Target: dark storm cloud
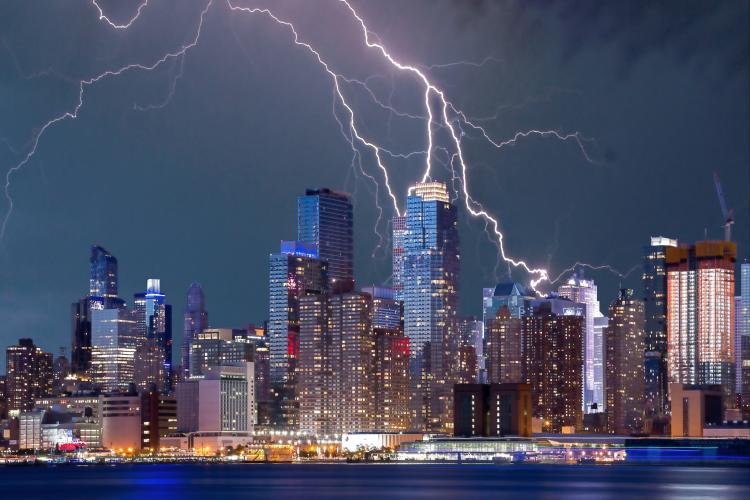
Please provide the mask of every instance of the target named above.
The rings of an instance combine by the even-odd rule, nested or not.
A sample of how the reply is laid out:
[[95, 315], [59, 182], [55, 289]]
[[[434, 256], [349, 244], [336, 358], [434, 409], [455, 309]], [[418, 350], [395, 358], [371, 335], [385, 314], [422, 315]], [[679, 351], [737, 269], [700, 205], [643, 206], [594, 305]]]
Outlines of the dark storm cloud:
[[[523, 38], [535, 38], [548, 24], [549, 18], [556, 18], [561, 29], [564, 60], [568, 60], [594, 47], [610, 46], [615, 49], [619, 59], [620, 76], [626, 76], [644, 58], [652, 54], [666, 52], [679, 64], [696, 63], [703, 70], [715, 66], [729, 77], [737, 77], [750, 65], [750, 49], [745, 41], [749, 21], [746, 2], [736, 1], [707, 1], [641, 0], [606, 2], [596, 0], [562, 1], [538, 0], [514, 3], [503, 14], [526, 27]], [[508, 6], [489, 0], [455, 1], [455, 8], [472, 13], [473, 17], [464, 15], [459, 16], [459, 23], [465, 27]]]
[[[326, 186], [355, 192], [355, 274], [359, 283], [381, 283], [390, 277], [388, 247], [378, 247], [374, 185], [351, 169], [352, 153], [331, 114], [331, 82], [307, 52], [293, 45], [290, 33], [262, 16], [231, 14], [219, 0], [207, 15], [201, 42], [180, 64], [172, 61], [152, 73], [135, 71], [89, 87], [79, 118], [50, 128], [33, 160], [13, 177], [14, 213], [0, 251], [0, 348], [28, 335], [50, 350], [70, 342], [69, 306], [86, 292], [88, 245], [101, 244], [119, 257], [123, 298], [143, 289], [147, 277], [158, 277], [174, 310], [176, 346], [187, 287], [192, 280], [203, 283], [212, 326], [236, 326], [267, 317], [267, 255], [295, 234], [295, 197], [309, 187]], [[356, 0], [357, 9], [398, 58], [420, 65], [489, 59], [487, 64], [433, 68], [429, 72], [459, 107], [482, 120], [491, 135], [502, 140], [532, 128], [577, 131], [595, 140], [587, 144], [597, 163], [587, 163], [576, 145], [531, 137], [499, 152], [473, 136], [465, 141], [471, 192], [500, 220], [508, 253], [540, 266], [548, 262], [554, 274], [577, 261], [612, 265], [624, 271], [639, 263], [641, 247], [653, 233], [689, 240], [720, 235], [720, 216], [711, 174], [718, 169], [736, 219], [735, 234], [743, 257], [748, 255], [750, 135], [747, 2], [569, 2]], [[34, 129], [77, 102], [77, 80], [135, 60], [150, 62], [192, 38], [203, 2], [153, 0], [130, 31], [115, 31], [99, 22], [89, 1], [0, 1], [0, 176], [27, 152]], [[394, 73], [375, 52], [364, 48], [359, 30], [336, 1], [273, 0], [265, 3], [295, 22], [304, 38], [316, 44], [335, 67], [355, 78], [368, 78], [381, 99], [411, 113], [422, 113], [420, 92], [413, 79]], [[459, 221], [462, 242], [461, 313], [478, 314], [482, 287], [507, 274], [480, 222], [461, 209]], [[361, 128], [400, 152], [424, 148], [424, 132], [409, 121], [386, 116], [360, 87], [344, 90], [360, 109]], [[423, 158], [410, 162], [389, 161], [389, 172], [402, 205], [407, 186], [422, 176]], [[605, 306], [614, 296], [620, 279], [604, 272], [594, 273]], [[128, 18], [135, 3], [111, 0], [105, 4], [119, 20]], [[133, 106], [163, 103], [182, 66], [172, 99], [162, 108], [139, 113]], [[363, 168], [381, 178], [367, 152], [361, 156]], [[392, 210], [381, 186], [378, 197], [387, 220]], [[637, 272], [623, 283], [638, 286]]]

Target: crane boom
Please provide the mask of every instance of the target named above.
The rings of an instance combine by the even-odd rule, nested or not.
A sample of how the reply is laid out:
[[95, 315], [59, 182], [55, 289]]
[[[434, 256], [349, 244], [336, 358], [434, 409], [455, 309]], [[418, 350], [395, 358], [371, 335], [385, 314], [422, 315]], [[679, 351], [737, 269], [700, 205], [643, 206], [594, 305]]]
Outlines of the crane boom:
[[727, 242], [731, 240], [731, 225], [734, 223], [732, 210], [727, 208], [726, 202], [720, 180], [717, 172], [714, 171], [713, 176], [716, 190], [724, 220], [724, 238]]

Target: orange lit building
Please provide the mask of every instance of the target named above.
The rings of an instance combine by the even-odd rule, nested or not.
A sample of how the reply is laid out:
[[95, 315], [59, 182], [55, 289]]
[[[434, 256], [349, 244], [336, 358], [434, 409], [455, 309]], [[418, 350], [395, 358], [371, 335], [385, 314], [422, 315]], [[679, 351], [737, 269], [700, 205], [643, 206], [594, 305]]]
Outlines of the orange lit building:
[[689, 384], [716, 384], [723, 385], [727, 404], [734, 389], [734, 266], [736, 255], [736, 244], [730, 241], [700, 241], [693, 245], [666, 248], [667, 278], [667, 313], [668, 375], [670, 382]]

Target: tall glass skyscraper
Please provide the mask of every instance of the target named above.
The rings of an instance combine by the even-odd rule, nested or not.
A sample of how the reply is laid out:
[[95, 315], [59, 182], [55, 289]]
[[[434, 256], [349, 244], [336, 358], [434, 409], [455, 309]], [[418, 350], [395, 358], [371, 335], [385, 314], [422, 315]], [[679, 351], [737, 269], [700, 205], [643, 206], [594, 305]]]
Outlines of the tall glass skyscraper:
[[165, 303], [165, 296], [160, 290], [160, 279], [147, 279], [146, 292], [134, 294], [133, 316], [136, 321], [136, 335], [138, 343], [138, 349], [136, 367], [136, 384], [142, 389], [146, 390], [153, 385], [161, 392], [171, 392], [172, 384], [172, 343], [171, 306]]
[[667, 353], [667, 285], [666, 248], [677, 247], [677, 240], [659, 236], [651, 238], [650, 245], [644, 248], [644, 254], [642, 278], [642, 298], [644, 302], [645, 322], [645, 349], [644, 356], [645, 390], [645, 417], [652, 417], [666, 414], [667, 408], [667, 369], [666, 365]]
[[117, 259], [105, 249], [99, 246], [92, 246], [91, 250], [90, 265], [90, 277], [89, 296], [107, 299], [117, 298], [118, 294], [118, 266]]
[[584, 391], [583, 396], [584, 412], [589, 413], [596, 413], [604, 411], [606, 402], [604, 394], [604, 364], [603, 329], [595, 327], [596, 319], [603, 316], [601, 312], [597, 295], [597, 287], [593, 280], [585, 280], [581, 274], [570, 278], [567, 283], [559, 287], [558, 291], [561, 296], [586, 305], [585, 322], [584, 351], [584, 379], [583, 383]]
[[319, 258], [327, 262], [328, 266], [329, 289], [334, 283], [340, 281], [353, 281], [353, 209], [350, 196], [327, 188], [320, 189], [308, 189], [305, 195], [298, 197], [298, 230], [297, 241], [311, 243], [317, 246]]
[[125, 306], [124, 301], [118, 297], [118, 274], [117, 259], [109, 252], [100, 246], [92, 246], [89, 262], [89, 292], [87, 296], [71, 305], [71, 373], [76, 374], [83, 374], [91, 368], [92, 330], [92, 310], [117, 309]]
[[205, 308], [205, 297], [200, 283], [192, 282], [188, 290], [187, 297], [186, 310], [184, 314], [184, 323], [183, 336], [181, 348], [181, 367], [184, 378], [190, 375], [190, 345], [195, 338], [196, 334], [208, 328], [208, 314]]
[[[459, 241], [456, 206], [451, 205], [445, 183], [429, 182], [416, 185], [407, 199], [406, 228], [403, 243], [402, 277], [404, 308], [404, 331], [410, 342], [411, 366], [413, 391], [412, 404], [412, 429], [443, 429], [450, 418], [449, 386], [451, 382], [446, 380], [446, 350], [452, 345], [451, 336], [456, 336], [459, 275]], [[394, 282], [394, 288], [400, 283]]]

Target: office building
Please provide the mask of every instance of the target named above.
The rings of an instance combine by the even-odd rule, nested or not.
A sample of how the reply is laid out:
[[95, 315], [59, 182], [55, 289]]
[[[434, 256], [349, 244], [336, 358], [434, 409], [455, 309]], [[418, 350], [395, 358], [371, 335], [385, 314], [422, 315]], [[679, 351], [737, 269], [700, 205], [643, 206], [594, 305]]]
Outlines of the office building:
[[71, 372], [76, 375], [85, 375], [91, 369], [92, 331], [91, 319], [93, 310], [108, 309], [114, 309], [124, 307], [124, 301], [118, 297], [118, 266], [117, 259], [105, 249], [99, 246], [92, 246], [89, 262], [89, 285], [88, 295], [71, 306], [72, 331], [71, 346]]
[[21, 338], [17, 345], [9, 346], [6, 351], [6, 373], [5, 390], [7, 402], [7, 408], [9, 412], [32, 411], [35, 399], [49, 395], [52, 391], [53, 374], [52, 369], [53, 361], [51, 353], [44, 352], [40, 347], [34, 345], [33, 340]]
[[644, 411], [644, 374], [643, 363], [644, 341], [644, 303], [635, 297], [631, 289], [621, 289], [618, 298], [609, 305], [609, 323], [605, 335], [607, 415], [609, 432], [619, 434], [629, 434], [641, 431], [643, 427]]
[[560, 296], [585, 305], [584, 370], [584, 409], [586, 413], [604, 411], [606, 403], [604, 395], [604, 356], [602, 330], [595, 328], [596, 318], [601, 317], [596, 285], [593, 280], [583, 279], [583, 272], [579, 270], [579, 273], [570, 278], [565, 284], [559, 287], [558, 292]]
[[135, 368], [135, 382], [140, 390], [149, 390], [154, 389], [164, 393], [172, 392], [172, 323], [171, 306], [165, 303], [165, 295], [160, 291], [160, 279], [147, 279], [146, 292], [134, 294], [133, 315], [136, 322], [136, 336], [138, 340]]
[[190, 376], [194, 377], [203, 376], [212, 366], [241, 364], [247, 361], [253, 361], [254, 343], [248, 339], [247, 330], [226, 328], [207, 328], [197, 333], [190, 347]]
[[187, 294], [186, 309], [184, 315], [184, 320], [183, 337], [181, 349], [181, 366], [183, 378], [189, 376], [190, 372], [190, 347], [195, 335], [208, 327], [208, 313], [205, 307], [205, 297], [200, 283], [194, 282], [190, 284]]
[[160, 439], [166, 436], [177, 432], [177, 401], [175, 397], [171, 395], [162, 394], [154, 390], [146, 391], [141, 394], [141, 449], [155, 452], [161, 449]]
[[667, 310], [668, 374], [670, 382], [706, 385], [721, 385], [724, 389], [726, 405], [733, 405], [735, 392], [734, 313], [734, 264], [736, 257], [736, 244], [730, 241], [700, 241], [695, 244], [666, 248], [667, 280]]
[[404, 311], [404, 331], [410, 342], [412, 398], [411, 409], [413, 430], [447, 430], [452, 424], [452, 409], [450, 403], [452, 396], [452, 383], [446, 351], [456, 341], [459, 264], [459, 240], [457, 222], [457, 207], [451, 204], [445, 184], [437, 182], [419, 183], [411, 189], [407, 199], [406, 220], [406, 232], [403, 243], [402, 276]]
[[659, 236], [651, 238], [650, 245], [644, 248], [644, 253], [642, 279], [642, 298], [644, 302], [645, 320], [645, 343], [644, 362], [645, 384], [645, 416], [650, 417], [656, 417], [667, 414], [667, 320], [667, 280], [666, 249], [677, 247], [677, 240]]
[[494, 437], [509, 436], [530, 437], [532, 430], [532, 401], [531, 388], [528, 384], [514, 383], [505, 384], [457, 384], [454, 388], [454, 437]]
[[124, 308], [116, 309], [98, 309], [92, 311], [92, 350], [91, 373], [92, 383], [103, 391], [110, 392], [125, 391], [135, 378], [135, 356], [139, 341], [137, 323], [132, 312]]
[[214, 366], [200, 378], [191, 378], [177, 384], [176, 390], [177, 406], [177, 431], [182, 432], [214, 433], [219, 436], [234, 433], [241, 433], [245, 436], [251, 436], [255, 420], [254, 367], [252, 362], [245, 362], [236, 366]]
[[328, 277], [329, 288], [333, 288], [334, 282], [353, 282], [353, 208], [349, 194], [334, 191], [327, 188], [308, 189], [304, 196], [298, 196], [298, 225], [297, 240], [310, 244], [317, 248], [319, 258], [328, 264]]

